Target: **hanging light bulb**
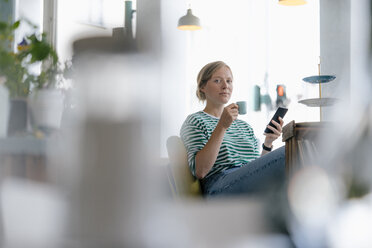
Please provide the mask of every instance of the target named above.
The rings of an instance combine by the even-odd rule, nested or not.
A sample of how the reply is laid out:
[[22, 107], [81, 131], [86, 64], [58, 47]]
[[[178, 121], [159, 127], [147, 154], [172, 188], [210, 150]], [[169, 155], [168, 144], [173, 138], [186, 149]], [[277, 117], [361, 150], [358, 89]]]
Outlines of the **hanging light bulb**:
[[178, 22], [178, 29], [183, 30], [197, 30], [201, 29], [200, 23], [200, 19], [192, 14], [192, 12], [191, 8], [189, 8], [186, 15], [181, 17]]
[[288, 6], [292, 6], [303, 5], [307, 3], [306, 0], [279, 0], [279, 4]]

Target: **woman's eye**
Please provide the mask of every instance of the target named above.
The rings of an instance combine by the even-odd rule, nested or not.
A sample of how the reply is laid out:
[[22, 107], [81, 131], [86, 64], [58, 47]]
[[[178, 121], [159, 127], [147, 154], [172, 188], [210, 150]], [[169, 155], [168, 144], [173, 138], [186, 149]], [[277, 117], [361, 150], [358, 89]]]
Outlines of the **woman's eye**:
[[216, 83], [220, 83], [222, 81], [219, 79], [215, 79], [214, 82]]
[[228, 85], [229, 84], [232, 84], [232, 80], [227, 80]]

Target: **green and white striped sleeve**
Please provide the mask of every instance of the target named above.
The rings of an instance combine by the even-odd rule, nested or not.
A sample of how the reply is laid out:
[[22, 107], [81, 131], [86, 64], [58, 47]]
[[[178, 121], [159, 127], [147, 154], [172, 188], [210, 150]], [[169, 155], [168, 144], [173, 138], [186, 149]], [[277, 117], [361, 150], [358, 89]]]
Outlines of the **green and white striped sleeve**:
[[199, 151], [205, 146], [208, 141], [208, 137], [205, 131], [203, 131], [203, 127], [201, 123], [198, 119], [189, 116], [185, 121], [182, 126], [181, 131], [181, 138], [185, 146], [187, 151], [188, 163], [191, 171], [194, 176], [195, 177], [196, 177], [195, 168], [195, 157], [198, 151]]

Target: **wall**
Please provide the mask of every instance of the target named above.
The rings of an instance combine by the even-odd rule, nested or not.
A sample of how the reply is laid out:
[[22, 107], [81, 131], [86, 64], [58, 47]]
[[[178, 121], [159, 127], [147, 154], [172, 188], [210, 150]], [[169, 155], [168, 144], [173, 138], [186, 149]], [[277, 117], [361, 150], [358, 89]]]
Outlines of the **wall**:
[[[370, 51], [369, 52], [370, 36], [370, 1], [366, 0], [355, 1], [347, 0], [329, 0], [325, 1], [321, 1], [321, 44], [322, 68], [322, 74], [329, 74], [336, 75], [337, 79], [331, 83], [323, 85], [322, 90], [324, 97], [334, 97], [340, 99], [340, 103], [332, 107], [323, 109], [323, 120], [340, 120], [340, 116], [344, 115], [346, 109], [353, 108], [351, 114], [360, 111], [360, 106], [364, 106], [370, 97], [368, 94], [370, 88], [368, 71], [365, 67], [368, 63]], [[354, 118], [344, 118], [352, 121]]]
[[[370, 72], [371, 44], [371, 0], [360, 0], [358, 1], [351, 1], [351, 16], [350, 45], [350, 69], [351, 73], [350, 78], [351, 85], [350, 86], [350, 95], [351, 101], [357, 105], [366, 105], [370, 98], [371, 87], [369, 70]], [[359, 106], [355, 107], [359, 109]]]
[[161, 84], [158, 86], [162, 89], [160, 94], [161, 102], [161, 157], [167, 157], [166, 145], [166, 139], [170, 136], [175, 135], [179, 135], [180, 128], [187, 112], [189, 88], [187, 82], [187, 59], [189, 51], [189, 46], [187, 43], [188, 38], [192, 33], [179, 30], [177, 28], [178, 19], [182, 16], [186, 14], [186, 9], [187, 5], [182, 3], [182, 1], [164, 0], [161, 3], [161, 19], [162, 53]]
[[[320, 1], [320, 43], [321, 65], [321, 74], [328, 75], [336, 75], [336, 80], [322, 85], [322, 96], [325, 97], [339, 98], [346, 103], [350, 101], [350, 80], [351, 76], [350, 72], [351, 60], [350, 50], [351, 42], [351, 15], [350, 11], [351, 7], [351, 0], [326, 0], [324, 1]], [[332, 114], [335, 110], [336, 106], [323, 108], [322, 119], [325, 120], [333, 120]]]

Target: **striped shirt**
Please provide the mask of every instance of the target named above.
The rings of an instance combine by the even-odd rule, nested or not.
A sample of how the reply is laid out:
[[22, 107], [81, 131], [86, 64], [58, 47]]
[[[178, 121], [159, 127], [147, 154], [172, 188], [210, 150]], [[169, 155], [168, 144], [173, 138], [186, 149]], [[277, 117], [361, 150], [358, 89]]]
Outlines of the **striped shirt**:
[[[239, 167], [259, 157], [260, 156], [259, 152], [258, 141], [254, 134], [253, 130], [249, 124], [242, 120], [236, 119], [226, 131], [215, 163], [206, 176], [207, 177], [227, 169], [234, 167]], [[196, 178], [195, 169], [195, 156], [206, 144], [211, 136], [220, 118], [218, 118], [201, 111], [200, 111], [188, 116], [182, 126], [180, 133], [181, 138], [187, 150], [188, 162], [192, 173]]]

